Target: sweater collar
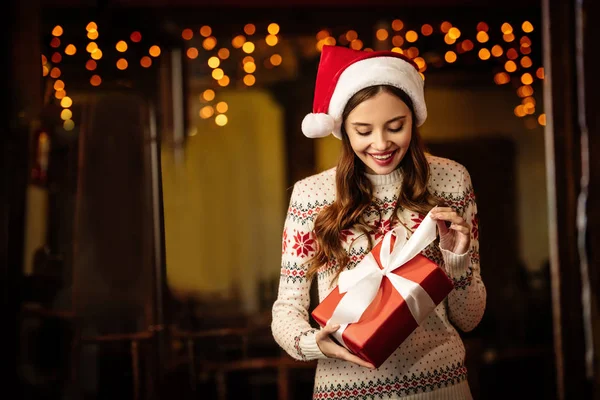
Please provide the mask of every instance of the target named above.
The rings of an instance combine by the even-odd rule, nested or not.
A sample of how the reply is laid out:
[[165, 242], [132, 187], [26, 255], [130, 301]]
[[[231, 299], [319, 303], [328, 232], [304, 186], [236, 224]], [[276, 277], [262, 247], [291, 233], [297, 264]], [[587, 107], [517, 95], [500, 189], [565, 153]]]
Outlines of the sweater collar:
[[388, 174], [382, 175], [365, 173], [365, 176], [367, 176], [374, 186], [379, 186], [397, 183], [401, 182], [402, 178], [402, 174], [400, 168], [398, 168]]

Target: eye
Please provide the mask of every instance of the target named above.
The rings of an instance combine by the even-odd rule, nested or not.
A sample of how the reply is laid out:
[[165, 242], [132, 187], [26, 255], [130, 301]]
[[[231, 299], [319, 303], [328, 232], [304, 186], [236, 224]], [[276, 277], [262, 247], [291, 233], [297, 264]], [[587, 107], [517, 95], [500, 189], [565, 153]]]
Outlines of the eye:
[[367, 136], [371, 134], [371, 131], [367, 131], [363, 132], [357, 130], [356, 132], [360, 135], [363, 136]]
[[389, 131], [394, 132], [400, 132], [404, 127], [404, 125], [403, 125], [399, 126], [400, 127], [394, 129], [390, 128], [389, 127]]

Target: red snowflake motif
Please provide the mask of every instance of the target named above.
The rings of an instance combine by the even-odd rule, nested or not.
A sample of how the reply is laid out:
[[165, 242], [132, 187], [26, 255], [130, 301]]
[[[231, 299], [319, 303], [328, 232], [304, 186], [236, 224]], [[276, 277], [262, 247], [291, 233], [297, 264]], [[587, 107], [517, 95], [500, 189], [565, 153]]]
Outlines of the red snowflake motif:
[[479, 223], [478, 219], [478, 215], [474, 215], [471, 222], [472, 226], [472, 235], [475, 240], [478, 240], [479, 236], [479, 229], [478, 225]]
[[371, 232], [375, 234], [375, 240], [377, 240], [382, 237], [393, 228], [391, 226], [391, 222], [388, 218], [388, 220], [380, 220], [376, 222], [375, 223], [372, 227], [373, 231]]
[[340, 237], [343, 242], [347, 242], [348, 237], [352, 236], [355, 234], [349, 229], [345, 229], [340, 232]]
[[292, 248], [296, 251], [296, 256], [303, 258], [308, 256], [310, 252], [315, 252], [314, 247], [315, 242], [310, 233], [297, 232], [294, 236], [295, 243]]
[[287, 249], [288, 240], [287, 235], [287, 227], [283, 232], [282, 249], [282, 254], [286, 254], [285, 253]]
[[420, 225], [422, 223], [425, 216], [420, 214], [417, 215], [419, 216], [415, 216], [413, 213], [412, 216], [411, 220], [414, 224], [411, 228], [411, 229], [416, 230]]

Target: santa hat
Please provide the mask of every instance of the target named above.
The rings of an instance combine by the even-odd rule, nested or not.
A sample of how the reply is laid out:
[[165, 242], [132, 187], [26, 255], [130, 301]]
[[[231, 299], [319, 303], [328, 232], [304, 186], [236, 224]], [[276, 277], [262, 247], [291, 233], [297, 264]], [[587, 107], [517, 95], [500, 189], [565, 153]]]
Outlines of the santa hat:
[[342, 136], [341, 132], [342, 114], [346, 104], [354, 94], [365, 88], [376, 85], [388, 85], [396, 87], [405, 92], [412, 100], [415, 114], [416, 125], [420, 126], [426, 121], [427, 111], [424, 96], [424, 82], [415, 64], [409, 59], [401, 54], [389, 51], [375, 51], [369, 52], [353, 50], [346, 47], [323, 45], [317, 76], [313, 106], [313, 113], [306, 115], [302, 122], [302, 131], [307, 137], [314, 138], [326, 137], [331, 133], [340, 140]]

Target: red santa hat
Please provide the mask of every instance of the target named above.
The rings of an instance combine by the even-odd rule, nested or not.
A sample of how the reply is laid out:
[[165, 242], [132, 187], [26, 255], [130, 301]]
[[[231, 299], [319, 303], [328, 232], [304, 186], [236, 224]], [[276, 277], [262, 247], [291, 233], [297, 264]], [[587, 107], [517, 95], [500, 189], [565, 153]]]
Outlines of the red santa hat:
[[415, 115], [416, 125], [420, 126], [425, 122], [427, 115], [426, 104], [424, 98], [424, 82], [415, 64], [409, 59], [401, 54], [389, 51], [375, 51], [369, 52], [353, 50], [345, 47], [324, 45], [322, 49], [317, 75], [312, 113], [305, 116], [302, 122], [302, 131], [307, 137], [314, 138], [326, 137], [331, 133], [340, 140], [342, 136], [341, 132], [342, 114], [346, 104], [354, 94], [365, 88], [376, 85], [388, 85], [396, 87], [404, 91], [412, 99]]

